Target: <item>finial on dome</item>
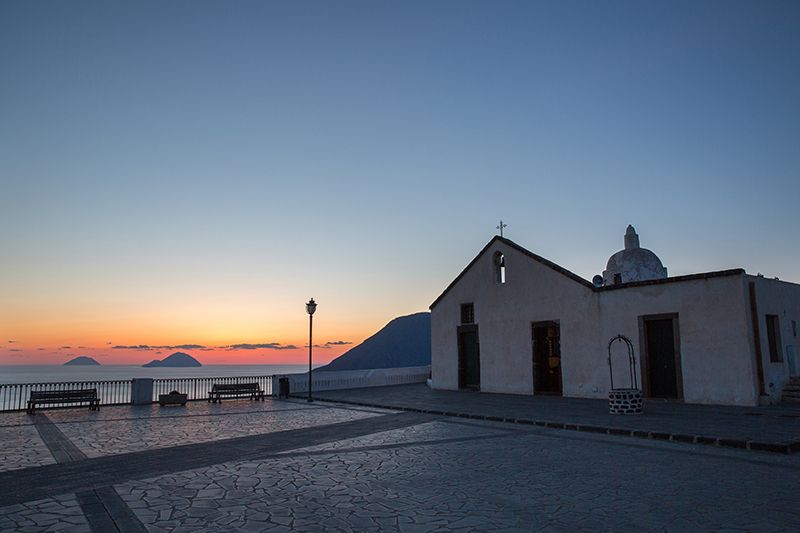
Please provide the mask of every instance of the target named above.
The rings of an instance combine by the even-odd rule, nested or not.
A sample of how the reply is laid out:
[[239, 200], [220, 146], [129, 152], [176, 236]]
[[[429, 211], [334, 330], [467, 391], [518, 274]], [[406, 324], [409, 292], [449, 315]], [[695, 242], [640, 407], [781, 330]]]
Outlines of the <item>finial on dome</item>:
[[640, 248], [639, 237], [632, 225], [628, 225], [624, 238], [624, 248], [627, 250]]

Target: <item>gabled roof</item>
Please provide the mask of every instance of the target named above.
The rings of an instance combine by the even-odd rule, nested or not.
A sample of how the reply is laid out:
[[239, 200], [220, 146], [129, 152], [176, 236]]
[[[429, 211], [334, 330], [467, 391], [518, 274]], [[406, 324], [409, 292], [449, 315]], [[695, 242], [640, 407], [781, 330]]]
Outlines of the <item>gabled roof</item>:
[[507, 238], [495, 236], [487, 244], [435, 300], [430, 306], [430, 310], [436, 306], [488, 249], [496, 242], [500, 242], [514, 249], [533, 260], [542, 264], [596, 292], [677, 282], [697, 280], [745, 274], [745, 270], [740, 268], [702, 273], [649, 280], [639, 281], [596, 287], [591, 282], [556, 264], [520, 246]]
[[538, 262], [573, 280], [592, 290], [596, 289], [592, 283], [564, 268], [522, 247], [509, 239], [499, 236], [494, 236], [487, 244], [448, 286], [430, 306], [431, 309], [438, 304], [441, 300], [458, 282], [466, 273], [491, 246], [496, 242], [500, 242], [519, 252], [533, 260]]

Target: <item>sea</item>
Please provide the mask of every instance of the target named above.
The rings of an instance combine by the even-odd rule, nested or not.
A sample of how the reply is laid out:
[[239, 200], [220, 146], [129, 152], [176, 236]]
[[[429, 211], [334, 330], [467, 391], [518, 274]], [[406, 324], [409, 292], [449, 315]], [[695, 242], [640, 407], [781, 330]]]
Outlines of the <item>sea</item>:
[[307, 365], [206, 365], [199, 367], [164, 368], [164, 367], [149, 368], [133, 365], [71, 366], [55, 365], [0, 365], [0, 384], [13, 384], [59, 382], [120, 380], [128, 380], [134, 378], [166, 378], [264, 376], [307, 372]]
[[[75, 366], [43, 365], [33, 366], [0, 366], [0, 411], [24, 409], [31, 390], [61, 390], [65, 388], [96, 388], [103, 404], [128, 403], [131, 396], [131, 378], [152, 378], [158, 380], [181, 378], [254, 378], [246, 381], [258, 382], [262, 389], [270, 393], [271, 381], [267, 376], [301, 373], [307, 372], [308, 367], [304, 365], [207, 365], [200, 367], [167, 368], [163, 367], [148, 368], [130, 365]], [[190, 395], [190, 399], [205, 399], [211, 380], [194, 382], [177, 381], [158, 381], [154, 383], [154, 398], [173, 389], [180, 389]], [[86, 382], [83, 386], [78, 382]]]

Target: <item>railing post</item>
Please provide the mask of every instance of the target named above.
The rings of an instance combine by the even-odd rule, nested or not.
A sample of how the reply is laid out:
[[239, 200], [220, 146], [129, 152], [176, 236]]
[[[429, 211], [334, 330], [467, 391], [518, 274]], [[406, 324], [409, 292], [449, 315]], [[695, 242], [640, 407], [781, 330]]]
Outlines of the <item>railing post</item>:
[[133, 378], [131, 386], [131, 404], [136, 405], [151, 404], [153, 401], [153, 378]]

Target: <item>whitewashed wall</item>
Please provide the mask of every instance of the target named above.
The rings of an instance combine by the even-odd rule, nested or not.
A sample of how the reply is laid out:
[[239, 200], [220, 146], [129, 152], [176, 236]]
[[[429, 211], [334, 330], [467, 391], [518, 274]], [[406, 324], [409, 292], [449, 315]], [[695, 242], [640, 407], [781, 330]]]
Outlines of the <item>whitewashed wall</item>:
[[[795, 331], [792, 327], [792, 321], [795, 321], [797, 329], [800, 329], [800, 286], [796, 284], [757, 276], [747, 275], [746, 282], [755, 282], [756, 290], [757, 310], [759, 322], [759, 335], [761, 343], [762, 360], [765, 382], [765, 392], [772, 400], [777, 401], [780, 397], [783, 387], [790, 377], [788, 352], [794, 351], [796, 367], [800, 370], [800, 363], [798, 351], [798, 338]], [[767, 314], [779, 316], [782, 362], [770, 362], [766, 317]]]
[[626, 335], [633, 341], [638, 363], [644, 347], [639, 328], [639, 316], [677, 313], [684, 401], [692, 403], [755, 405], [759, 402], [752, 342], [749, 335], [749, 306], [742, 274], [729, 276], [642, 286], [599, 292], [601, 329], [608, 338], [618, 333]]
[[[474, 303], [474, 319], [479, 328], [481, 391], [523, 394], [533, 394], [532, 336], [531, 322], [560, 320], [562, 363], [565, 384], [576, 379], [572, 374], [577, 373], [575, 354], [582, 354], [582, 382], [599, 383], [604, 375], [607, 382], [608, 371], [601, 353], [597, 352], [598, 340], [597, 302], [591, 289], [532, 259], [515, 249], [498, 241], [486, 252], [432, 310], [432, 379], [434, 389], [458, 389], [458, 362], [457, 327], [460, 322], [460, 304]], [[503, 253], [506, 267], [506, 283], [496, 283], [493, 255], [498, 251]]]
[[[776, 399], [788, 376], [787, 349], [798, 351], [791, 320], [800, 321], [800, 285], [740, 274], [600, 291], [596, 291], [536, 261], [498, 240], [476, 262], [432, 309], [432, 385], [439, 389], [458, 389], [458, 361], [457, 328], [460, 322], [460, 304], [473, 303], [480, 344], [481, 390], [487, 392], [533, 394], [531, 322], [554, 320], [560, 321], [563, 390], [565, 396], [603, 398], [610, 387], [606, 349], [609, 339], [622, 332], [634, 342], [640, 385], [642, 341], [639, 329], [639, 316], [678, 313], [678, 320], [684, 400], [693, 403], [756, 405], [759, 399], [747, 282], [757, 280], [758, 308], [765, 376], [771, 396]], [[780, 315], [783, 363], [770, 363], [764, 314]], [[495, 282], [493, 256], [498, 250], [505, 255], [506, 284]]]

